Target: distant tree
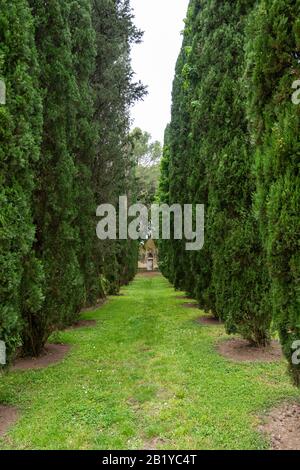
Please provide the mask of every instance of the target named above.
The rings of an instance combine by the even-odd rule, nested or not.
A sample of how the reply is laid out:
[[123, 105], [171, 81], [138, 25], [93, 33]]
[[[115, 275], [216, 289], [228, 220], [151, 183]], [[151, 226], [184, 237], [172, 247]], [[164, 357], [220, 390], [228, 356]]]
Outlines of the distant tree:
[[137, 186], [136, 197], [139, 202], [146, 204], [149, 208], [154, 201], [158, 187], [160, 171], [160, 162], [162, 155], [162, 149], [160, 141], [151, 141], [151, 134], [144, 132], [139, 128], [135, 128], [130, 135], [130, 140], [132, 149], [132, 153], [136, 168], [136, 182]]
[[143, 132], [140, 128], [136, 128], [131, 132], [130, 137], [133, 151], [133, 155], [137, 165], [145, 167], [149, 166], [153, 166], [159, 164], [161, 159], [162, 153], [162, 149], [160, 141], [151, 141], [151, 135], [147, 132]]

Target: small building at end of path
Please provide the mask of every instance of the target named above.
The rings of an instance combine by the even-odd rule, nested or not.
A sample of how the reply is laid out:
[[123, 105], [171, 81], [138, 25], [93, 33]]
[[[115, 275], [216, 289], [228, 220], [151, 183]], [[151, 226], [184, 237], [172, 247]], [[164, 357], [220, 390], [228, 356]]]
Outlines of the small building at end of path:
[[138, 268], [141, 270], [153, 271], [158, 269], [158, 251], [156, 246], [154, 240], [150, 239], [146, 241], [140, 246], [139, 255]]

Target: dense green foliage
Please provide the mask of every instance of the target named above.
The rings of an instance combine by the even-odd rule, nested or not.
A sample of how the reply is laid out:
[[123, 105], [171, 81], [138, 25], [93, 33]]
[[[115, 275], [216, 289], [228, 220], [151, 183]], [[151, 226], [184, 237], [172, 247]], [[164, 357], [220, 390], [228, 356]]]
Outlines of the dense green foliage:
[[0, 77], [7, 85], [7, 104], [0, 107], [1, 165], [0, 213], [1, 235], [0, 340], [4, 340], [10, 356], [20, 344], [25, 354], [39, 354], [52, 331], [72, 323], [83, 306], [92, 304], [108, 293], [117, 293], [121, 285], [130, 281], [135, 274], [138, 250], [136, 242], [124, 241], [99, 241], [96, 236], [96, 207], [103, 202], [117, 204], [119, 195], [128, 194], [132, 201], [135, 197], [135, 164], [129, 137], [129, 106], [143, 95], [144, 89], [140, 83], [133, 83], [129, 56], [131, 44], [140, 41], [141, 33], [134, 27], [129, 0], [54, 0], [47, 2], [40, 0], [18, 0], [14, 2], [1, 2], [0, 25]]
[[32, 249], [35, 233], [33, 222], [33, 213], [32, 195], [36, 182], [37, 167], [40, 154], [40, 146], [42, 123], [41, 90], [38, 85], [39, 67], [34, 39], [33, 20], [26, 0], [19, 0], [8, 3], [4, 0], [0, 1], [0, 78], [6, 85], [6, 106], [0, 106], [0, 256], [0, 339], [5, 341], [9, 356], [20, 343], [21, 321], [21, 310], [34, 311], [40, 308], [43, 298], [41, 287], [43, 276], [41, 266]]
[[44, 124], [40, 163], [36, 177], [36, 185], [33, 205], [35, 213], [36, 236], [35, 251], [44, 268], [45, 275], [44, 302], [39, 311], [35, 312], [24, 310], [25, 327], [23, 331], [23, 339], [24, 349], [31, 354], [39, 354], [49, 334], [56, 326], [69, 321], [83, 302], [83, 281], [77, 256], [78, 232], [74, 222], [76, 215], [76, 192], [75, 179], [77, 170], [75, 160], [75, 154], [77, 95], [72, 53], [72, 38], [69, 25], [69, 2], [53, 1], [48, 5], [42, 0], [32, 1], [33, 15], [36, 20], [36, 42], [41, 70], [40, 85], [43, 95]]
[[136, 165], [136, 193], [137, 201], [146, 205], [150, 209], [152, 203], [154, 203], [159, 183], [160, 171], [160, 162], [162, 155], [161, 143], [158, 141], [152, 141], [150, 133], [144, 132], [138, 128], [134, 128], [130, 135], [130, 142], [131, 142], [133, 158]]
[[296, 384], [300, 385], [300, 366], [292, 363], [293, 342], [300, 340], [300, 215], [300, 177], [299, 173], [300, 153], [299, 129], [300, 125], [300, 107], [292, 102], [292, 83], [300, 78], [300, 0], [267, 0], [259, 3], [251, 16], [248, 29], [247, 64], [247, 80], [249, 80], [248, 99], [248, 110], [250, 126], [255, 144], [255, 172], [257, 183], [255, 198], [255, 208], [266, 253], [271, 283], [271, 303], [275, 323], [278, 328], [284, 352], [290, 364], [291, 370]]
[[24, 354], [39, 355], [51, 332], [74, 322], [83, 306], [92, 305], [108, 294], [115, 294], [135, 276], [139, 242], [127, 240], [97, 240], [95, 208], [105, 202], [118, 207], [118, 196], [128, 194], [129, 204], [139, 201], [150, 206], [155, 199], [170, 204], [205, 204], [205, 245], [202, 251], [186, 251], [184, 240], [159, 240], [161, 270], [175, 286], [196, 298], [200, 306], [224, 321], [228, 333], [238, 333], [254, 344], [264, 346], [269, 343], [272, 323], [277, 328], [295, 383], [300, 386], [300, 366], [292, 361], [293, 345], [300, 340], [300, 250], [300, 208], [299, 141], [300, 106], [292, 102], [293, 82], [300, 79], [300, 0], [190, 0], [182, 47], [177, 63], [173, 89], [172, 121], [166, 130], [163, 154], [160, 164], [161, 176], [158, 185], [160, 145], [139, 129], [129, 132], [129, 109], [144, 93], [143, 85], [134, 82], [130, 61], [131, 44], [141, 41], [141, 32], [134, 27], [129, 0], [17, 0], [10, 2], [0, 1], [0, 79], [6, 83], [7, 101], [0, 108], [0, 340], [5, 342], [10, 359], [20, 345]]
[[[291, 362], [293, 341], [300, 339], [299, 268], [299, 119], [299, 108], [291, 103], [292, 84], [299, 76], [299, 2], [274, 0], [223, 2], [203, 0], [190, 0], [182, 48], [178, 59], [173, 89], [172, 121], [167, 129], [161, 169], [162, 173], [158, 195], [161, 202], [205, 204], [205, 248], [198, 252], [187, 252], [183, 241], [160, 241], [161, 270], [179, 288], [196, 297], [200, 306], [225, 321], [227, 333], [239, 333], [254, 344], [265, 345], [269, 343], [272, 318], [278, 328], [287, 358]], [[293, 366], [295, 380], [299, 384], [299, 368]]]

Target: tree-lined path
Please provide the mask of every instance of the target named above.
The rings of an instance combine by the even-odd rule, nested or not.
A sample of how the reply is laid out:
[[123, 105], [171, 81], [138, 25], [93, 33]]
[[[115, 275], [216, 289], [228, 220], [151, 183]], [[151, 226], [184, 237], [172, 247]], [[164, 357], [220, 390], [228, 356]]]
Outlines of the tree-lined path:
[[220, 356], [214, 344], [226, 336], [222, 326], [204, 326], [195, 321], [202, 313], [196, 308], [183, 308], [179, 295], [161, 275], [153, 277], [138, 275], [134, 282], [123, 290], [121, 296], [111, 298], [101, 309], [84, 314], [85, 319], [96, 319], [96, 326], [57, 333], [50, 340], [71, 344], [71, 350], [63, 362], [40, 370], [15, 371], [3, 377], [0, 383], [0, 402], [17, 406], [20, 412], [19, 419], [6, 436], [0, 440], [0, 448], [38, 449], [257, 449], [269, 446], [258, 431], [259, 415], [281, 400], [295, 399], [299, 392], [290, 385], [284, 361], [270, 364], [256, 363], [234, 363]]

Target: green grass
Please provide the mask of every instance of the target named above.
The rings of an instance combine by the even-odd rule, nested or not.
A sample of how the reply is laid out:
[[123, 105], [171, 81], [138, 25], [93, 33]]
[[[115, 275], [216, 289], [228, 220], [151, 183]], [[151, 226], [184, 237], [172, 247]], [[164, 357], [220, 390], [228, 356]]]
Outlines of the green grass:
[[20, 410], [20, 420], [0, 442], [0, 449], [142, 449], [156, 442], [157, 448], [172, 449], [265, 449], [269, 446], [257, 430], [258, 416], [281, 400], [299, 398], [299, 392], [291, 386], [287, 375], [285, 362], [266, 364], [251, 363], [237, 364], [220, 357], [215, 349], [215, 342], [225, 336], [223, 327], [202, 326], [194, 321], [201, 313], [196, 309], [184, 309], [174, 290], [163, 277], [148, 278], [138, 276], [132, 285], [122, 291], [127, 295], [112, 299], [100, 309], [83, 317], [97, 319], [97, 326], [60, 333], [51, 340], [72, 344], [72, 350], [63, 362], [43, 370], [12, 372], [0, 378], [0, 403], [16, 405]]

